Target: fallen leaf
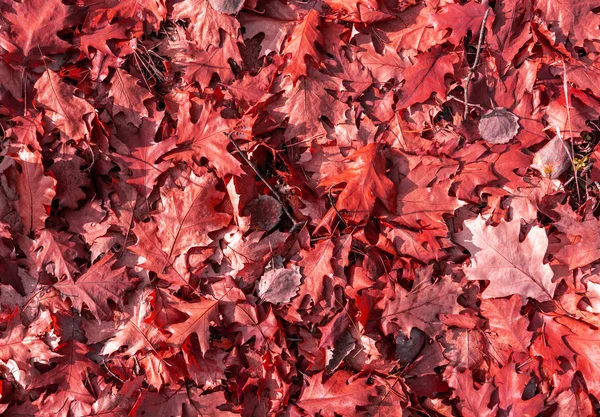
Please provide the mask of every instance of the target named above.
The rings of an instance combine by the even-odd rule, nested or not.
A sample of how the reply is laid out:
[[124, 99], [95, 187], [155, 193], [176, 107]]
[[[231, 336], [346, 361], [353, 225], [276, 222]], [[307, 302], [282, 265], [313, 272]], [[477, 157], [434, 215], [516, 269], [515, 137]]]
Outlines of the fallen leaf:
[[288, 269], [272, 269], [263, 275], [258, 284], [257, 294], [263, 301], [278, 304], [282, 304], [289, 303], [292, 298], [297, 294], [301, 281], [302, 276], [294, 270]]
[[519, 129], [519, 118], [505, 108], [497, 108], [488, 111], [482, 115], [478, 126], [481, 137], [489, 143], [492, 144], [502, 144], [507, 143], [515, 137]]

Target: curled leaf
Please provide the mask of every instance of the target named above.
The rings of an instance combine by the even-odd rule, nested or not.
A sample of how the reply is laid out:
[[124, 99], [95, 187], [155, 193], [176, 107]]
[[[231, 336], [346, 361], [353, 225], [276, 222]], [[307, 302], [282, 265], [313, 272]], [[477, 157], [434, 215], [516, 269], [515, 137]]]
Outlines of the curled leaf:
[[558, 135], [547, 144], [536, 152], [531, 167], [537, 170], [544, 176], [553, 179], [558, 178], [568, 167], [570, 163], [570, 156], [563, 140]]
[[517, 133], [519, 126], [518, 122], [519, 118], [505, 108], [497, 108], [487, 112], [483, 115], [482, 115], [478, 126], [481, 137], [489, 143], [492, 144], [503, 144], [507, 143], [514, 138]]

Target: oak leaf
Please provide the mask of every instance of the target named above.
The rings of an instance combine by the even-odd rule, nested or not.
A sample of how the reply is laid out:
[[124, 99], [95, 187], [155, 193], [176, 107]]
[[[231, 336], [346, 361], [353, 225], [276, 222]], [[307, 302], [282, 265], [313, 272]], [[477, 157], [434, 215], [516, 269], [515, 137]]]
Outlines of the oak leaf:
[[125, 292], [130, 288], [132, 283], [128, 278], [124, 267], [113, 269], [112, 268], [117, 261], [113, 255], [106, 255], [104, 258], [92, 265], [88, 271], [75, 280], [68, 278], [54, 285], [65, 297], [69, 298], [77, 309], [81, 311], [84, 303], [99, 321], [113, 318], [113, 312], [108, 303], [109, 299], [118, 305], [122, 305], [122, 298]]
[[188, 318], [183, 322], [170, 325], [166, 329], [171, 333], [168, 342], [177, 346], [181, 346], [188, 338], [192, 334], [197, 334], [202, 354], [204, 354], [210, 349], [209, 338], [209, 329], [212, 322], [218, 320], [218, 301], [206, 298], [204, 298], [197, 302], [183, 302], [175, 306], [180, 311], [187, 314]]
[[218, 111], [208, 102], [199, 103], [187, 100], [179, 105], [177, 139], [178, 149], [171, 157], [175, 160], [181, 160], [191, 163], [198, 161], [203, 157], [207, 158], [217, 171], [220, 177], [230, 174], [237, 175], [242, 175], [241, 163], [226, 150], [229, 144], [227, 135], [237, 124], [236, 120], [221, 118]]
[[191, 23], [187, 30], [188, 38], [192, 42], [196, 43], [199, 49], [205, 51], [211, 46], [219, 46], [220, 41], [219, 28], [230, 36], [236, 37], [239, 29], [239, 22], [234, 18], [213, 8], [212, 2], [219, 3], [219, 0], [184, 0], [173, 5], [172, 19], [190, 19]]
[[506, 362], [511, 355], [527, 353], [532, 340], [533, 333], [528, 328], [530, 323], [526, 316], [521, 315], [520, 311], [522, 306], [521, 299], [517, 294], [507, 299], [485, 299], [482, 301], [481, 310], [482, 315], [488, 319], [490, 335], [489, 336], [489, 342], [494, 346], [494, 350]]
[[336, 206], [338, 211], [344, 210], [348, 213], [344, 216], [350, 224], [360, 224], [366, 221], [372, 214], [377, 198], [392, 212], [395, 208], [394, 198], [396, 193], [393, 184], [385, 175], [385, 158], [375, 143], [364, 146], [356, 151], [348, 158], [347, 163], [348, 168], [340, 174], [321, 181], [320, 186], [327, 189], [336, 188], [342, 184], [346, 184], [337, 199]]
[[595, 261], [600, 258], [600, 242], [598, 238], [600, 231], [600, 225], [592, 212], [591, 206], [586, 209], [581, 219], [567, 204], [566, 205], [558, 206], [553, 210], [561, 217], [555, 222], [556, 227], [566, 238], [555, 254], [556, 258], [566, 264], [571, 270], [582, 267]]
[[403, 73], [405, 81], [401, 91], [400, 97], [396, 105], [396, 109], [406, 109], [414, 104], [424, 102], [435, 92], [440, 99], [445, 99], [447, 89], [444, 81], [446, 74], [454, 74], [453, 64], [458, 59], [454, 53], [442, 54], [442, 48], [436, 46], [429, 51], [418, 56], [417, 62], [414, 66], [409, 66]]
[[71, 140], [80, 141], [90, 134], [90, 129], [86, 120], [86, 115], [95, 114], [95, 109], [84, 99], [80, 98], [74, 94], [75, 88], [65, 83], [58, 74], [50, 70], [46, 70], [35, 85], [36, 92], [35, 101], [39, 107], [45, 110], [45, 117], [51, 124], [59, 130], [64, 141]]
[[377, 394], [374, 385], [370, 386], [366, 384], [366, 378], [359, 378], [349, 381], [351, 375], [345, 371], [337, 371], [329, 379], [323, 381], [325, 376], [324, 372], [313, 375], [308, 382], [308, 386], [304, 387], [300, 395], [296, 404], [307, 413], [310, 415], [320, 414], [324, 417], [333, 417], [335, 412], [345, 415], [356, 415], [358, 406], [366, 406], [372, 403], [373, 399]]
[[307, 76], [300, 79], [297, 83], [293, 83], [291, 77], [283, 78], [280, 87], [284, 92], [279, 105], [274, 108], [290, 118], [284, 135], [289, 142], [292, 138], [313, 139], [326, 135], [326, 130], [322, 125], [321, 118], [325, 117], [333, 123], [337, 122], [347, 108], [345, 104], [333, 97], [327, 90], [339, 90], [342, 84], [342, 80], [324, 74], [310, 68]]
[[17, 190], [19, 194], [18, 207], [20, 216], [24, 226], [24, 233], [28, 234], [43, 228], [45, 219], [48, 217], [48, 212], [55, 194], [56, 180], [49, 176], [44, 175], [44, 170], [41, 155], [37, 152], [32, 152], [25, 148], [20, 149], [16, 159], [21, 168], [21, 172], [17, 181]]
[[[451, 31], [448, 41], [455, 45], [459, 45], [469, 31], [474, 36], [479, 33], [486, 10], [490, 7], [485, 1], [481, 3], [470, 2], [465, 4], [456, 3], [447, 4], [443, 7], [435, 14], [430, 16], [429, 20], [435, 30], [446, 29], [450, 29]], [[486, 24], [491, 25], [494, 19], [493, 10], [488, 17]]]
[[115, 151], [111, 154], [112, 158], [122, 169], [122, 175], [127, 183], [133, 185], [140, 195], [146, 198], [152, 192], [157, 178], [171, 166], [171, 161], [162, 158], [176, 147], [176, 137], [166, 138], [159, 142], [154, 141], [159, 127], [159, 121], [144, 117], [137, 128], [132, 123], [124, 126], [116, 125], [117, 138], [110, 140]]
[[82, 169], [88, 164], [85, 160], [76, 154], [75, 148], [61, 143], [60, 149], [55, 153], [53, 165], [48, 169], [53, 174], [56, 181], [56, 198], [58, 199], [60, 207], [67, 207], [72, 209], [76, 209], [79, 201], [84, 199], [86, 195], [82, 188], [90, 185], [90, 180], [87, 174]]
[[509, 222], [502, 220], [498, 226], [487, 225], [485, 219], [480, 216], [475, 219], [465, 221], [463, 231], [456, 234], [456, 241], [467, 249], [471, 254], [471, 264], [464, 269], [469, 280], [487, 280], [491, 282], [483, 292], [483, 298], [495, 298], [509, 296], [516, 294], [520, 295], [524, 298], [529, 297], [542, 301], [552, 300], [557, 283], [552, 281], [554, 274], [550, 266], [544, 263], [544, 258], [548, 244], [548, 239], [543, 228], [534, 225], [530, 230], [524, 240], [520, 243], [519, 238], [521, 225], [519, 219], [514, 219]]
[[473, 376], [469, 370], [464, 373], [460, 373], [453, 370], [447, 378], [449, 385], [454, 389], [453, 396], [459, 399], [458, 410], [466, 417], [483, 417], [496, 415], [497, 407], [489, 408], [488, 405], [494, 392], [495, 388], [491, 381], [486, 381], [479, 389], [475, 389], [473, 383]]
[[129, 74], [121, 69], [117, 69], [112, 79], [108, 93], [109, 98], [112, 98], [112, 113], [115, 115], [121, 112], [126, 116], [126, 122], [139, 126], [143, 117], [148, 117], [148, 111], [143, 102], [153, 97], [151, 92], [138, 85], [138, 79]]
[[219, 212], [214, 209], [223, 199], [224, 193], [217, 191], [216, 186], [218, 180], [214, 174], [201, 169], [198, 175], [191, 170], [181, 172], [178, 177], [169, 179], [161, 189], [162, 212], [153, 214], [158, 226], [158, 237], [162, 243], [163, 249], [169, 258], [174, 258], [186, 252], [193, 247], [200, 247], [208, 245], [212, 240], [208, 233], [221, 229], [229, 224], [230, 215]]
[[40, 362], [49, 360], [57, 355], [51, 351], [48, 345], [46, 345], [40, 337], [29, 329], [22, 325], [19, 315], [18, 308], [5, 319], [8, 324], [8, 328], [0, 339], [0, 361], [6, 363], [10, 360], [14, 360], [17, 364], [20, 370], [24, 372], [29, 372], [31, 366], [30, 362], [32, 359]]
[[10, 60], [22, 65], [34, 57], [41, 58], [38, 54], [55, 54], [63, 52], [70, 48], [70, 43], [58, 37], [58, 32], [69, 25], [69, 16], [74, 11], [59, 0], [35, 1], [18, 2], [12, 1], [6, 3], [11, 5], [2, 11], [2, 28], [0, 36], [0, 46], [9, 53], [5, 56]]
[[335, 245], [332, 240], [327, 239], [319, 242], [314, 247], [309, 250], [304, 250], [302, 254], [302, 259], [298, 264], [303, 268], [301, 272], [304, 277], [302, 285], [302, 292], [310, 295], [313, 300], [318, 301], [323, 299], [323, 291], [325, 284], [324, 276], [330, 278], [333, 274], [333, 269], [331, 262]]
[[379, 303], [383, 310], [381, 317], [383, 328], [386, 334], [393, 333], [394, 323], [398, 324], [405, 334], [411, 334], [412, 329], [416, 327], [431, 336], [436, 335], [440, 328], [438, 314], [456, 313], [457, 309], [456, 300], [459, 294], [457, 285], [445, 279], [433, 284], [426, 279], [422, 284], [410, 291], [406, 291], [403, 287], [397, 286], [393, 297], [385, 298]]
[[293, 29], [290, 40], [284, 49], [283, 54], [290, 54], [292, 56], [284, 71], [284, 74], [290, 74], [294, 84], [295, 84], [299, 77], [308, 75], [305, 59], [307, 55], [318, 61], [318, 57], [319, 53], [316, 47], [315, 43], [322, 43], [322, 37], [321, 33], [318, 29], [320, 18], [317, 11], [311, 10], [297, 26]]

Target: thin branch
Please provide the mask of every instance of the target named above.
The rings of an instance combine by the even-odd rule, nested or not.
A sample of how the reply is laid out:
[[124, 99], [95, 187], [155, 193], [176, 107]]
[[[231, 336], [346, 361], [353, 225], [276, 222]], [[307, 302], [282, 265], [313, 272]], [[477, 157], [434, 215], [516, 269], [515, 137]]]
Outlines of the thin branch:
[[[571, 151], [570, 153], [563, 140], [563, 145], [567, 151], [571, 160], [575, 182], [578, 199], [578, 204], [581, 204], [581, 194], [579, 188], [578, 173], [575, 166], [574, 159], [575, 155], [571, 117], [569, 99], [567, 72], [565, 61], [563, 59], [563, 86], [565, 97], [565, 102], [567, 113], [567, 119], [569, 127], [569, 131], [571, 138]], [[560, 133], [558, 125], [556, 129], [561, 141]]]
[[237, 151], [244, 161], [253, 169], [256, 174], [261, 180], [268, 188], [281, 205], [283, 210], [287, 217], [293, 222], [292, 231], [301, 226], [304, 222], [298, 222], [289, 211], [286, 206], [285, 203], [279, 194], [267, 181], [262, 175], [254, 163], [249, 160], [249, 159], [236, 142], [231, 136], [233, 132], [230, 132], [227, 136], [229, 140], [234, 146]]
[[342, 216], [338, 210], [334, 201], [332, 197], [331, 190], [331, 186], [328, 190], [328, 195], [330, 203], [344, 227], [344, 230], [347, 226], [347, 224]]
[[469, 110], [468, 93], [469, 85], [474, 75], [476, 69], [479, 63], [483, 41], [485, 33], [485, 27], [489, 14], [490, 9], [488, 8], [485, 13], [483, 19], [480, 30], [478, 43], [475, 60], [467, 76], [464, 89], [464, 99], [465, 109], [464, 111], [463, 120], [466, 120], [468, 116]]

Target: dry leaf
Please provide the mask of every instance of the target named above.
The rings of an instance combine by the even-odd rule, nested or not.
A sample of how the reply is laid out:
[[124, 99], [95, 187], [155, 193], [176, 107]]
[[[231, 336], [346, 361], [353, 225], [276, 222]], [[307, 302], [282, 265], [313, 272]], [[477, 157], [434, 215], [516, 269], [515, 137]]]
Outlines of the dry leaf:
[[275, 304], [284, 304], [289, 302], [298, 292], [302, 276], [294, 270], [281, 268], [283, 269], [273, 269], [264, 274], [258, 284], [258, 289], [257, 294], [263, 301]]
[[505, 108], [495, 108], [497, 109], [490, 110], [483, 115], [481, 117], [479, 124], [479, 131], [482, 138], [491, 144], [503, 144], [507, 143], [514, 138], [518, 131], [519, 127], [518, 122], [519, 118]]
[[536, 152], [531, 167], [537, 170], [544, 176], [553, 179], [558, 178], [563, 172], [567, 170], [571, 162], [571, 158], [566, 147], [566, 143], [558, 136], [556, 136], [542, 148]]

